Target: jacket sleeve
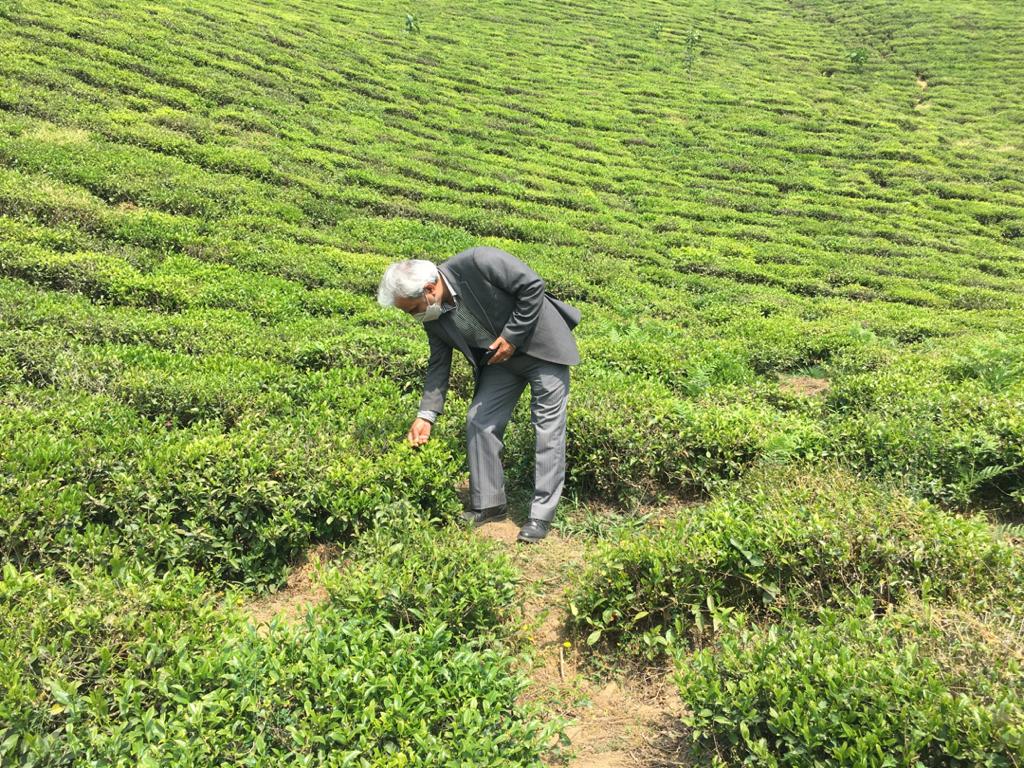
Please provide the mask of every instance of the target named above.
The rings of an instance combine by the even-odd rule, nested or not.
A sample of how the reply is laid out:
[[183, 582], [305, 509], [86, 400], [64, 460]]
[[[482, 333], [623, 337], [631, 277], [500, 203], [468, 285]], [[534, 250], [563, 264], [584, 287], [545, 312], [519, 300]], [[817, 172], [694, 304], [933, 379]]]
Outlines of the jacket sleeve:
[[433, 333], [427, 332], [430, 350], [422, 397], [418, 409], [431, 411], [442, 414], [446, 397], [450, 382], [450, 372], [452, 357], [452, 348]]
[[518, 348], [531, 334], [539, 318], [544, 299], [545, 284], [542, 278], [527, 265], [507, 252], [494, 247], [482, 246], [475, 249], [473, 253], [474, 262], [481, 275], [490, 282], [515, 297], [515, 303], [512, 313], [500, 334], [504, 339]]

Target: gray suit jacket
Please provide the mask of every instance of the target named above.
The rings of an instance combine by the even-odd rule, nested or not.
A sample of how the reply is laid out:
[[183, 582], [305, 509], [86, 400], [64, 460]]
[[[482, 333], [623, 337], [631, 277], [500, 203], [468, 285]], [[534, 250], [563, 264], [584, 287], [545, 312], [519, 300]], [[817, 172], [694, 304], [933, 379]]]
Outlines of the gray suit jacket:
[[[518, 352], [551, 362], [570, 365], [578, 364], [580, 360], [572, 330], [580, 321], [580, 311], [546, 293], [544, 281], [524, 263], [501, 249], [485, 246], [466, 249], [437, 266], [471, 311], [494, 333], [494, 338], [501, 336], [516, 347]], [[478, 377], [480, 370], [473, 354], [448, 311], [437, 320], [422, 324], [428, 336], [430, 352], [420, 409], [441, 413], [449, 385], [452, 350], [457, 347], [466, 356]]]

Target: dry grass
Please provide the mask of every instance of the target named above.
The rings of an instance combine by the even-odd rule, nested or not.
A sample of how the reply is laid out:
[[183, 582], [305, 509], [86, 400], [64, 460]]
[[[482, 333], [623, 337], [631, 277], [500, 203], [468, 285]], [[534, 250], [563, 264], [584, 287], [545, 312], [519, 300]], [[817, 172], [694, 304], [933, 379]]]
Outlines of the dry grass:
[[779, 375], [779, 385], [781, 390], [788, 393], [803, 396], [813, 396], [821, 394], [827, 391], [830, 386], [830, 382], [826, 379], [807, 376], [783, 375]]

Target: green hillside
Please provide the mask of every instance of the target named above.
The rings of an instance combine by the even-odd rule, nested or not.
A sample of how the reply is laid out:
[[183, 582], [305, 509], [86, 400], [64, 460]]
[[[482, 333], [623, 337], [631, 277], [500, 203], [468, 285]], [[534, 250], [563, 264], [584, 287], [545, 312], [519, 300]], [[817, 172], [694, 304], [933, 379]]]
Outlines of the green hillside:
[[[595, 659], [676, 657], [697, 743], [728, 764], [880, 765], [879, 754], [899, 754], [898, 765], [1023, 764], [1022, 658], [993, 651], [992, 638], [1015, 638], [1024, 590], [1024, 107], [1024, 12], [1011, 0], [756, 0], [401, 3], [8, 0], [0, 4], [0, 645], [0, 762], [46, 765], [530, 765], [559, 724], [522, 701], [521, 641], [504, 606], [519, 575], [499, 550], [438, 522], [457, 516], [471, 370], [458, 361], [449, 405], [430, 444], [416, 452], [402, 443], [419, 398], [428, 349], [418, 324], [374, 301], [381, 270], [399, 257], [445, 258], [473, 245], [496, 245], [526, 261], [583, 314], [569, 413], [568, 502], [558, 520], [565, 536], [602, 537], [573, 590], [573, 626]], [[850, 736], [817, 723], [772, 723], [766, 713], [713, 708], [718, 675], [780, 675], [742, 656], [777, 643], [775, 627], [800, 643], [888, 653], [912, 634], [929, 657], [924, 678], [873, 681], [892, 695], [894, 711], [846, 721], [867, 738], [822, 757], [804, 742], [839, 744]], [[298, 626], [253, 633], [238, 605], [242, 597], [280, 586], [295, 560], [314, 542], [335, 542], [367, 570], [338, 570], [331, 598]], [[509, 428], [507, 464], [521, 491], [531, 479], [532, 431], [522, 411]], [[700, 503], [662, 530], [648, 527], [641, 513], [671, 497]], [[922, 702], [912, 725], [900, 718], [899, 696]], [[920, 620], [933, 601], [957, 621]], [[878, 626], [857, 598], [895, 615]], [[398, 610], [373, 596], [393, 582]], [[989, 679], [989, 654], [1012, 666]], [[464, 581], [440, 577], [468, 563]]]

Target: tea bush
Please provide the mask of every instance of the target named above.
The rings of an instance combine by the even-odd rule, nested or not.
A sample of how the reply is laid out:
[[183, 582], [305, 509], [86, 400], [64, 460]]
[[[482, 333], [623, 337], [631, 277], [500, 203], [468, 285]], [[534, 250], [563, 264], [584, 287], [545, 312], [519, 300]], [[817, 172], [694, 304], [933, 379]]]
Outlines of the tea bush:
[[[21, 700], [23, 734], [55, 743], [0, 740], [11, 755], [80, 764], [410, 762], [436, 765], [535, 762], [529, 726], [517, 716], [501, 638], [508, 569], [457, 535], [389, 524], [394, 505], [410, 504], [422, 518], [453, 517], [463, 471], [461, 422], [473, 384], [468, 366], [456, 360], [449, 406], [425, 450], [402, 447], [427, 362], [422, 328], [375, 305], [374, 290], [385, 264], [404, 257], [442, 258], [478, 244], [499, 246], [525, 260], [583, 314], [569, 416], [567, 496], [628, 504], [669, 494], [718, 495], [757, 466], [835, 458], [950, 507], [986, 507], [1010, 523], [1024, 506], [1021, 370], [1024, 269], [1020, 257], [1020, 111], [1012, 108], [1024, 60], [1013, 45], [1024, 33], [1016, 4], [871, 0], [798, 2], [583, 3], [569, 26], [559, 5], [528, 0], [467, 14], [423, 0], [415, 11], [429, 33], [404, 34], [399, 4], [265, 3], [38, 1], [0, 3], [0, 559], [53, 590], [25, 586], [25, 604], [83, 621], [72, 604], [112, 590], [142, 595], [174, 592], [164, 576], [200, 584], [180, 597], [181, 622], [124, 624], [201, 661], [199, 672], [171, 660], [186, 699], [132, 699], [153, 673], [139, 663], [116, 681], [124, 707], [106, 730], [68, 723], [73, 685], [36, 683]], [[976, 521], [952, 522], [932, 507], [825, 475], [820, 503], [793, 490], [787, 501], [747, 503], [731, 495], [694, 514], [691, 543], [679, 522], [623, 548], [614, 579], [591, 570], [594, 594], [581, 586], [578, 625], [597, 641], [657, 651], [667, 639], [744, 612], [776, 617], [860, 590], [884, 603], [917, 592], [986, 605], [1015, 592], [1015, 558]], [[269, 647], [218, 614], [224, 645], [213, 647], [188, 607], [231, 582], [256, 590], [281, 582], [288, 563], [312, 541], [350, 542], [367, 537], [314, 630], [276, 629]], [[529, 485], [533, 438], [521, 410], [509, 432], [509, 485]], [[29, 680], [63, 626], [43, 621], [7, 649], [26, 654]], [[273, 717], [240, 692], [245, 670], [262, 670]], [[853, 76], [837, 39], [875, 53], [869, 77]], [[131, 586], [105, 586], [110, 559], [143, 569]], [[779, 385], [792, 374], [819, 378], [814, 394]], [[345, 673], [335, 653], [352, 654], [350, 691], [330, 688]], [[700, 57], [681, 55], [697, 29]], [[339, 700], [336, 722], [316, 694]], [[978, 586], [987, 567], [994, 585], [989, 596]], [[87, 590], [81, 568], [100, 570]], [[106, 678], [70, 659], [93, 682]], [[495, 57], [494, 40], [515, 41]], [[948, 540], [965, 541], [960, 560]]]
[[[391, 416], [365, 404], [370, 385], [339, 371], [321, 377], [325, 385], [285, 422], [225, 432], [209, 421], [199, 421], [187, 429], [163, 429], [104, 397], [14, 386], [0, 397], [9, 411], [0, 425], [0, 531], [0, 551], [7, 560], [26, 565], [58, 564], [70, 558], [80, 563], [103, 563], [113, 545], [162, 568], [189, 563], [221, 578], [261, 585], [281, 580], [285, 567], [316, 537], [344, 538], [371, 523], [377, 508], [402, 499], [440, 515], [453, 515], [460, 507], [454, 488], [462, 469], [442, 442], [416, 452], [379, 429]], [[350, 449], [357, 440], [367, 455]]]
[[[140, 566], [115, 554], [107, 570], [74, 568], [61, 579], [52, 569], [34, 573], [5, 564], [0, 582], [0, 756], [4, 764], [74, 765], [67, 738], [100, 739], [105, 722], [107, 730], [141, 727], [143, 712], [151, 722], [155, 706], [163, 701], [200, 699], [206, 687], [218, 681], [196, 651], [216, 647], [238, 622], [238, 615], [220, 611], [219, 601], [208, 597], [210, 585], [206, 577], [181, 568], [158, 575], [152, 566]], [[88, 734], [89, 722], [96, 723], [96, 733]], [[151, 726], [146, 738], [155, 738]]]
[[824, 439], [817, 425], [797, 413], [787, 415], [740, 391], [725, 388], [693, 399], [677, 396], [655, 380], [644, 380], [643, 385], [614, 373], [589, 374], [570, 395], [568, 475], [581, 491], [625, 501], [644, 497], [664, 488], [696, 494], [723, 487], [725, 481], [734, 480], [760, 459], [805, 459], [822, 451]]
[[706, 748], [716, 765], [771, 766], [875, 766], [898, 765], [1019, 767], [1024, 748], [1024, 670], [1015, 632], [997, 626], [935, 621], [926, 610], [898, 611], [875, 617], [869, 601], [850, 613], [823, 609], [811, 625], [795, 619], [782, 625], [731, 627], [714, 645], [678, 662], [677, 678], [682, 699], [692, 713], [684, 718], [695, 740]]
[[894, 489], [859, 480], [839, 469], [823, 474], [774, 468], [756, 473], [743, 484], [705, 506], [683, 510], [678, 517], [640, 536], [629, 536], [605, 542], [596, 549], [569, 596], [575, 629], [606, 650], [653, 657], [663, 652], [671, 638], [699, 640], [734, 610], [758, 616], [780, 616], [784, 610], [813, 611], [818, 605], [838, 605], [860, 593], [868, 595], [884, 604], [898, 602], [912, 595], [1018, 611], [1024, 594], [1024, 558], [1012, 543], [997, 536], [986, 520], [958, 518], [927, 502], [915, 500]]
[[[479, 628], [491, 639], [498, 630], [482, 613], [472, 627], [457, 610], [447, 623], [444, 600], [416, 626], [390, 626], [387, 607], [356, 612], [346, 605], [320, 606], [296, 627], [274, 622], [266, 633], [257, 633], [237, 609], [237, 597], [211, 600], [211, 583], [189, 569], [173, 569], [161, 575], [152, 568], [115, 560], [109, 570], [71, 568], [61, 581], [53, 571], [31, 573], [5, 565], [0, 588], [0, 762], [29, 765], [258, 765], [349, 766], [459, 765], [532, 766], [558, 724], [541, 724], [541, 713], [516, 702], [526, 683], [506, 645], [471, 637], [466, 631]], [[386, 564], [374, 573], [389, 581]]]
[[[872, 51], [908, 34], [885, 7], [864, 16], [831, 2], [807, 7], [798, 19], [765, 7], [740, 23], [773, 33], [732, 63], [702, 67], [701, 83], [681, 76], [678, 33], [648, 34], [665, 13], [657, 3], [608, 44], [628, 48], [638, 79], [624, 87], [571, 45], [556, 88], [542, 88], [501, 69], [498, 88], [451, 56], [433, 60], [420, 36], [382, 34], [374, 18], [358, 11], [301, 14], [306, 45], [281, 47], [281, 19], [261, 8], [204, 11], [167, 1], [157, 16], [137, 9], [11, 5], [1, 16], [8, 86], [0, 99], [0, 283], [5, 330], [26, 332], [38, 321], [61, 330], [22, 342], [73, 350], [71, 387], [103, 387], [150, 418], [187, 422], [204, 410], [234, 427], [242, 400], [272, 419], [285, 411], [303, 372], [350, 365], [416, 390], [424, 359], [420, 332], [373, 307], [372, 290], [385, 263], [402, 256], [442, 257], [485, 240], [520, 255], [544, 274], [557, 294], [582, 306], [580, 392], [596, 389], [575, 418], [570, 490], [630, 499], [668, 489], [704, 492], [733, 479], [758, 456], [804, 456], [823, 450], [890, 476], [906, 470], [920, 492], [963, 506], [1001, 491], [1012, 507], [1020, 494], [1019, 430], [1001, 416], [977, 429], [971, 415], [935, 416], [975, 397], [974, 381], [932, 358], [914, 376], [924, 382], [951, 376], [948, 391], [937, 397], [925, 387], [880, 398], [864, 413], [841, 404], [850, 359], [903, 382], [899, 360], [923, 357], [915, 344], [930, 338], [942, 352], [967, 349], [1019, 324], [1023, 279], [1012, 235], [1020, 200], [1006, 173], [1017, 126], [1007, 110], [977, 110], [974, 98], [1004, 104], [1016, 59], [993, 53], [1000, 65], [969, 74], [975, 88], [922, 91], [943, 110], [906, 110], [921, 63], [898, 47], [852, 90], [834, 53], [833, 32], [842, 28]], [[937, 41], [921, 54], [949, 81], [993, 39], [950, 36], [949, 9], [928, 6], [913, 33]], [[525, 30], [515, 55], [544, 58], [551, 47], [550, 8], [538, 7], [524, 18], [472, 18], [443, 44], [473, 46], [510, 26]], [[776, 375], [815, 366], [832, 381], [835, 406], [794, 412], [792, 399], [778, 399]], [[194, 359], [138, 352], [149, 361], [112, 372], [110, 350], [86, 350], [68, 341], [150, 346]], [[56, 323], [10, 307], [43, 293], [77, 305]], [[707, 52], [721, 48], [712, 11], [695, 6], [681, 29], [698, 29]], [[598, 79], [607, 85], [600, 105], [565, 102], [561, 86]], [[47, 351], [18, 351], [32, 384], [69, 370], [48, 370]], [[794, 88], [763, 104], [764, 83], [737, 74], [752, 70], [793, 80]], [[846, 121], [809, 113], [803, 89], [864, 119]], [[1012, 35], [1020, 20], [1002, 8], [976, 24]], [[1003, 389], [986, 396], [992, 412], [1012, 415], [1021, 398]], [[937, 419], [931, 438], [914, 446], [913, 421]], [[986, 146], [972, 146], [973, 173], [964, 179], [960, 152], [980, 134]], [[986, 385], [1016, 376], [1010, 361], [982, 375]], [[484, 106], [454, 123], [468, 92]], [[174, 51], [167, 49], [165, 21], [183, 37]], [[599, 37], [607, 16], [594, 13], [584, 23]], [[679, 431], [646, 421], [648, 412], [682, 425]], [[783, 66], [793, 49], [810, 70]], [[878, 152], [864, 154], [865, 125]], [[748, 96], [719, 100], [719, 90]], [[102, 11], [102, 30], [87, 22]], [[236, 398], [223, 382], [240, 382]]]
[[881, 476], [901, 479], [912, 490], [961, 508], [994, 490], [1010, 495], [1024, 487], [1024, 382], [1017, 373], [1019, 351], [1011, 346], [998, 358], [984, 351], [984, 347], [941, 361], [949, 375], [936, 375], [937, 364], [924, 358], [902, 361], [887, 370], [847, 376], [827, 393], [827, 406], [832, 415], [830, 434], [838, 455]]
[[518, 572], [503, 553], [495, 552], [495, 545], [454, 524], [439, 530], [423, 520], [414, 509], [400, 505], [378, 512], [373, 528], [364, 532], [348, 552], [345, 566], [327, 571], [324, 582], [334, 607], [342, 614], [379, 617], [395, 628], [418, 628], [435, 620], [444, 621], [457, 638], [485, 638], [495, 632], [507, 633], [515, 613]]

